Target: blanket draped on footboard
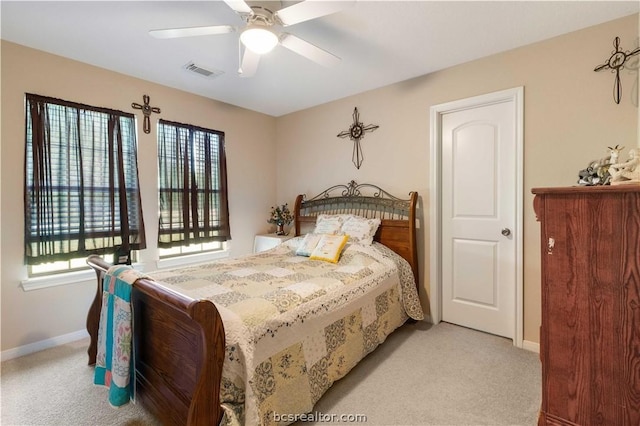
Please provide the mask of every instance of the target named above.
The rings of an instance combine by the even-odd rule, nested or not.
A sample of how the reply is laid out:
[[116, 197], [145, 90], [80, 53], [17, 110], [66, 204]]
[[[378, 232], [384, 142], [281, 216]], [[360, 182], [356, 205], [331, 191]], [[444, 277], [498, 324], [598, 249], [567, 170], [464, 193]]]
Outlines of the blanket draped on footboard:
[[116, 265], [109, 268], [103, 279], [103, 289], [102, 304], [98, 335], [96, 363], [94, 374], [94, 384], [106, 386], [109, 390], [109, 402], [112, 406], [117, 407], [125, 404], [135, 397], [134, 387], [135, 381], [133, 377], [132, 330], [131, 291], [133, 283], [144, 275], [128, 266], [122, 265]]
[[423, 317], [411, 268], [407, 262], [385, 246], [375, 243], [371, 246], [348, 244], [337, 264], [314, 260], [294, 254], [301, 237], [297, 237], [273, 249], [254, 255], [168, 271], [160, 271], [149, 274], [157, 281], [193, 298], [204, 298], [213, 301], [223, 318], [227, 346], [222, 379], [221, 404], [224, 411], [223, 424], [236, 426], [289, 424], [298, 415], [309, 412], [327, 389], [337, 380], [343, 377], [363, 358], [385, 340], [388, 335], [410, 317], [420, 321]]

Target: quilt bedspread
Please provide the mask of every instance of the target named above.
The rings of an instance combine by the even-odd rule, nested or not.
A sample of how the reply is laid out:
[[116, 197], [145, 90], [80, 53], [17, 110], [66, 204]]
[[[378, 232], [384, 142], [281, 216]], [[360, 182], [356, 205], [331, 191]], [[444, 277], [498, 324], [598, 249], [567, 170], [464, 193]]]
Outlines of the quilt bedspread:
[[424, 319], [410, 266], [406, 261], [386, 247], [376, 243], [371, 246], [348, 244], [337, 265], [294, 255], [300, 238], [294, 238], [275, 248], [258, 254], [185, 268], [150, 273], [154, 280], [164, 283], [191, 297], [208, 299], [214, 302], [223, 320], [226, 338], [226, 355], [223, 371], [221, 402], [224, 412], [223, 425], [267, 425], [288, 424], [295, 415], [310, 412], [323, 393], [337, 380], [345, 375], [365, 356], [383, 342], [388, 335], [410, 317], [419, 320]]

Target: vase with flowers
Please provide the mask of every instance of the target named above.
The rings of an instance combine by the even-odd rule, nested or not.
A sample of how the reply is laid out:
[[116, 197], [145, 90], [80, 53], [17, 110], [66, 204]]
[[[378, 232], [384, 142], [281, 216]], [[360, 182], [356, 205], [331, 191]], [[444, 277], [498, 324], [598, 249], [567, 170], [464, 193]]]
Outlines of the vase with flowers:
[[285, 204], [271, 208], [271, 214], [268, 223], [275, 224], [277, 228], [276, 235], [285, 235], [284, 226], [290, 224], [293, 220], [293, 215], [289, 209], [287, 202]]

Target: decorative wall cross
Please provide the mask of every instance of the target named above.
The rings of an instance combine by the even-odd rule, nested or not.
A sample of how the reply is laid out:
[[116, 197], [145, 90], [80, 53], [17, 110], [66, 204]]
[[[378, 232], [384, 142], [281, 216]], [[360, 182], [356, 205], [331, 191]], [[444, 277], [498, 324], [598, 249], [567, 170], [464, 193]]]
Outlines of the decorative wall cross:
[[360, 143], [360, 141], [364, 136], [365, 132], [371, 132], [378, 128], [378, 125], [363, 125], [363, 123], [359, 121], [359, 113], [356, 106], [353, 113], [353, 123], [348, 130], [340, 132], [336, 137], [344, 138], [348, 136], [354, 143], [352, 157], [352, 161], [358, 170], [359, 169], [364, 159]]
[[594, 70], [596, 72], [609, 69], [616, 74], [614, 85], [613, 97], [615, 102], [619, 105], [621, 98], [621, 92], [622, 92], [620, 76], [620, 70], [624, 69], [625, 62], [632, 56], [640, 53], [640, 47], [632, 51], [632, 52], [620, 50], [620, 38], [616, 36], [613, 43], [615, 49], [609, 59], [604, 63], [598, 66]]
[[132, 108], [142, 110], [144, 117], [143, 127], [144, 133], [150, 133], [150, 117], [151, 113], [159, 113], [161, 112], [160, 108], [156, 107], [151, 107], [149, 104], [151, 98], [147, 95], [143, 95], [143, 99], [144, 103], [143, 105], [136, 103], [132, 103]]

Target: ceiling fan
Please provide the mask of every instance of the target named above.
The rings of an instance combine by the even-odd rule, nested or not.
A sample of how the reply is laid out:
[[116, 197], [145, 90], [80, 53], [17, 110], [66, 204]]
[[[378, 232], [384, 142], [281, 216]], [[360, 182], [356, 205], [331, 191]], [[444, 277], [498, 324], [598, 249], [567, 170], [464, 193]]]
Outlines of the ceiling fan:
[[273, 11], [273, 5], [282, 3], [270, 1], [265, 2], [251, 1], [251, 5], [243, 0], [223, 0], [226, 4], [238, 14], [247, 23], [242, 27], [223, 25], [152, 30], [148, 32], [153, 37], [161, 39], [223, 34], [240, 31], [240, 44], [244, 46], [244, 51], [238, 72], [242, 77], [249, 77], [255, 74], [261, 55], [269, 52], [278, 44], [317, 63], [326, 66], [332, 66], [339, 62], [340, 58], [292, 34], [282, 31], [280, 27], [285, 27], [331, 14], [342, 10], [352, 5], [356, 1], [337, 1], [307, 0]]

